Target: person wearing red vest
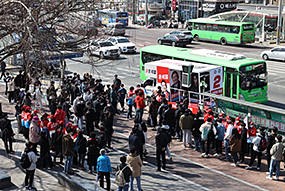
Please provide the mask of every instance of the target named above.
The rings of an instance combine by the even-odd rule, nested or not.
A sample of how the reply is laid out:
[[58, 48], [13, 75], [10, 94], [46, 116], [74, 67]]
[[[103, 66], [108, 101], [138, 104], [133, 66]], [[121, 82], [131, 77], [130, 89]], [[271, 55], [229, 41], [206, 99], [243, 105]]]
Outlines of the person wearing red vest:
[[225, 130], [227, 130], [227, 128], [231, 119], [229, 116], [226, 116], [226, 123], [224, 124], [225, 126]]
[[47, 113], [43, 114], [43, 116], [41, 118], [40, 127], [42, 131], [46, 131], [46, 134], [48, 137], [49, 133], [47, 127], [47, 126], [49, 122], [47, 118], [48, 114]]
[[236, 117], [234, 124], [234, 129], [235, 127], [238, 131], [240, 135], [241, 132], [241, 128], [240, 124], [241, 126], [240, 117]]
[[248, 142], [249, 140], [248, 145], [248, 153], [251, 154], [252, 152], [253, 146], [252, 142], [255, 137], [256, 137], [257, 129], [254, 127], [254, 123], [252, 122], [250, 122], [248, 132]]
[[211, 118], [213, 120], [214, 119], [212, 110], [210, 109], [206, 110], [207, 112], [208, 113], [204, 115], [204, 122], [206, 122], [208, 118]]
[[143, 101], [145, 98], [145, 94], [143, 88], [142, 90], [139, 83], [137, 86], [137, 89], [134, 90], [138, 90], [143, 93], [143, 97], [142, 95]]
[[50, 122], [48, 123], [47, 128], [49, 132], [49, 137], [51, 138], [53, 133], [55, 132], [55, 127], [57, 124], [56, 117], [55, 119], [54, 115], [51, 115], [47, 118], [50, 118]]
[[143, 95], [145, 95], [141, 92], [139, 92], [139, 97], [138, 95], [135, 99], [136, 107], [136, 120], [137, 118], [140, 124], [142, 122], [142, 118], [145, 106]]
[[54, 116], [55, 117], [57, 121], [64, 121], [65, 123], [66, 115], [65, 110], [64, 112], [61, 105], [60, 104], [57, 108], [57, 110]]
[[133, 97], [132, 96], [136, 93], [134, 91], [134, 87], [131, 87], [128, 92], [127, 94], [127, 98]]

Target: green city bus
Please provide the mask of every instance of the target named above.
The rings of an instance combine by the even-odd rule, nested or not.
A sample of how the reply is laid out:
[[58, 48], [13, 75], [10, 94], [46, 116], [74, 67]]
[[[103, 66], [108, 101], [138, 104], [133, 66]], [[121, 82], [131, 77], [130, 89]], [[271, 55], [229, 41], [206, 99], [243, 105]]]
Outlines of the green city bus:
[[222, 44], [222, 45], [231, 44], [240, 44], [253, 43], [255, 40], [255, 23], [243, 22], [222, 21], [210, 19], [192, 19], [194, 20], [189, 20], [187, 23], [187, 28], [192, 34], [195, 40], [198, 41], [200, 40], [218, 42]]
[[145, 69], [144, 64], [150, 62], [158, 60], [167, 59], [181, 60], [186, 61], [223, 66], [223, 96], [229, 97], [242, 100], [259, 103], [263, 103], [267, 102], [268, 98], [267, 71], [266, 62], [262, 60], [258, 60], [250, 58], [246, 58], [242, 55], [225, 52], [203, 49], [190, 49], [173, 47], [161, 45], [155, 45], [142, 48], [140, 54], [140, 76], [141, 80], [146, 80]]

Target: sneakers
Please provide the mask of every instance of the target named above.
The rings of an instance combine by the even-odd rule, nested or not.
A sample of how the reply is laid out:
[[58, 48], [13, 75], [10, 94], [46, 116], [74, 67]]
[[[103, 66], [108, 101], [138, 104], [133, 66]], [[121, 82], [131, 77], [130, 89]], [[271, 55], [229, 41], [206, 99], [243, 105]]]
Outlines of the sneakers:
[[260, 170], [260, 167], [255, 166], [256, 169], [259, 170]]
[[216, 153], [212, 156], [216, 157], [220, 156]]
[[209, 158], [209, 155], [205, 155], [205, 158]]
[[235, 163], [231, 164], [231, 166], [238, 167], [239, 165]]
[[272, 177], [268, 176], [267, 175], [266, 179], [272, 180]]
[[252, 169], [252, 166], [248, 166], [244, 168], [247, 170]]
[[275, 180], [278, 181], [279, 180], [278, 177], [275, 177]]
[[170, 162], [173, 162], [173, 160], [171, 156], [169, 159]]
[[206, 153], [202, 153], [201, 156], [202, 157], [206, 155]]
[[159, 168], [157, 168], [156, 171], [161, 171], [161, 169]]
[[28, 187], [28, 190], [38, 190], [36, 188], [32, 187]]
[[271, 172], [266, 172], [266, 175], [269, 175], [270, 173]]
[[182, 144], [181, 146], [185, 148], [186, 148], [186, 145]]

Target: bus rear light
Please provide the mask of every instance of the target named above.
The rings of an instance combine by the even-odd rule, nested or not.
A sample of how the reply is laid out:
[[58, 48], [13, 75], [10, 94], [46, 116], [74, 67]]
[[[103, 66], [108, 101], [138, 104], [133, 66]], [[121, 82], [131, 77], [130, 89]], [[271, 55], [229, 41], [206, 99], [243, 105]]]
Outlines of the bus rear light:
[[176, 39], [176, 41], [179, 41], [179, 39]]
[[118, 19], [116, 17], [116, 22], [118, 22]]
[[240, 38], [242, 41], [243, 35], [243, 34], [241, 34]]

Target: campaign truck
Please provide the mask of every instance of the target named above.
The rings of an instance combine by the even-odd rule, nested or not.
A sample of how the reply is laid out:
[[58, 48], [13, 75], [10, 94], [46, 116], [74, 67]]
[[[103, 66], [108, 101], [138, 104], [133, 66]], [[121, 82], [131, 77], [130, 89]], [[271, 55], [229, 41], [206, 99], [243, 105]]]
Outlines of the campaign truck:
[[158, 90], [158, 86], [162, 87], [161, 88], [161, 94], [165, 95], [166, 99], [174, 105], [177, 101], [181, 102], [183, 99], [183, 92], [188, 90], [190, 99], [189, 107], [192, 111], [197, 109], [199, 104], [203, 103], [209, 106], [211, 105], [211, 101], [209, 97], [203, 97], [198, 93], [204, 93], [206, 92], [218, 95], [223, 95], [223, 67], [214, 65], [203, 64], [195, 62], [175, 60], [169, 59], [164, 59], [156, 61], [153, 62], [145, 63], [145, 73], [148, 78], [143, 82], [142, 87], [144, 87], [145, 95], [149, 97]]

